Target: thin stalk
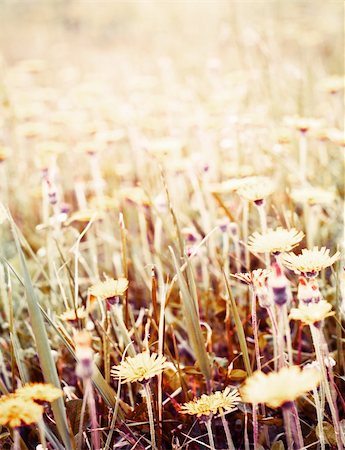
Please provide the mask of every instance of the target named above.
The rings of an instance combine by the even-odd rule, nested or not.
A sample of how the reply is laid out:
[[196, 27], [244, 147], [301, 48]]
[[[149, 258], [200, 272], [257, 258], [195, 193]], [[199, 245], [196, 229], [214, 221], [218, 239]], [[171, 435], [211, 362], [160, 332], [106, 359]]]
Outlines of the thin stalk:
[[19, 430], [18, 428], [14, 428], [13, 435], [14, 444], [13, 445], [13, 450], [20, 450], [20, 435]]
[[307, 137], [305, 132], [301, 132], [300, 134], [299, 145], [299, 161], [300, 179], [302, 184], [305, 184], [306, 180], [307, 157], [308, 149]]
[[252, 323], [254, 339], [255, 352], [256, 358], [257, 370], [261, 370], [260, 350], [259, 346], [258, 331], [257, 317], [256, 302], [256, 296], [253, 289], [251, 287], [250, 289], [251, 299], [251, 303], [252, 309], [251, 307]]
[[323, 411], [321, 407], [320, 397], [319, 397], [317, 389], [315, 389], [317, 388], [313, 389], [313, 397], [314, 399], [317, 416], [318, 424], [318, 437], [320, 442], [321, 450], [325, 450], [325, 438], [323, 424]]
[[289, 364], [293, 366], [293, 357], [292, 346], [291, 333], [290, 329], [288, 316], [287, 305], [285, 304], [282, 309], [283, 309], [282, 314], [283, 312], [284, 329], [286, 340], [286, 344], [288, 356]]
[[267, 311], [272, 324], [273, 347], [274, 355], [274, 368], [276, 372], [278, 365], [278, 328], [274, 310], [272, 306], [267, 308]]
[[285, 429], [286, 433], [286, 437], [288, 446], [288, 450], [293, 450], [293, 441], [291, 427], [290, 417], [291, 415], [290, 408], [283, 405], [282, 407], [282, 411], [283, 415]]
[[212, 416], [210, 416], [210, 417], [205, 423], [207, 430], [210, 447], [211, 450], [215, 450], [215, 446], [212, 429], [211, 423], [212, 419]]
[[[242, 218], [242, 229], [243, 241], [246, 242], [248, 241], [248, 232], [249, 212], [249, 202], [246, 200], [244, 200], [244, 204]], [[245, 246], [245, 265], [248, 271], [250, 271], [250, 256], [248, 246]]]
[[297, 445], [297, 449], [303, 449], [304, 445], [302, 433], [297, 409], [295, 402], [291, 402], [291, 427], [292, 435], [294, 440]]
[[[267, 231], [267, 218], [265, 206], [265, 202], [258, 204], [256, 204], [256, 206], [259, 214], [261, 230], [262, 234], [265, 234]], [[270, 256], [269, 252], [265, 252], [265, 262], [266, 268], [270, 268]]]
[[235, 449], [232, 438], [228, 423], [227, 421], [224, 413], [221, 413], [221, 417], [222, 423], [226, 437], [227, 442], [228, 450], [235, 450]]
[[149, 382], [143, 384], [144, 390], [145, 390], [148, 415], [150, 428], [151, 442], [152, 450], [157, 450], [156, 444], [155, 431], [154, 419], [151, 399], [152, 395], [150, 387]]
[[257, 404], [253, 404], [252, 407], [252, 411], [253, 429], [253, 436], [254, 450], [256, 450], [258, 447], [258, 431], [259, 431], [258, 427], [257, 408]]
[[337, 443], [338, 450], [343, 449], [342, 434], [339, 421], [339, 417], [336, 402], [336, 396], [335, 392], [331, 390], [332, 380], [331, 367], [329, 371], [330, 377], [330, 382], [328, 381], [327, 370], [325, 363], [325, 358], [328, 359], [329, 355], [324, 353], [324, 348], [322, 336], [322, 331], [314, 325], [311, 325], [310, 328], [312, 337], [317, 360], [319, 364], [322, 376], [321, 385], [324, 389], [327, 400], [331, 413], [333, 425]]

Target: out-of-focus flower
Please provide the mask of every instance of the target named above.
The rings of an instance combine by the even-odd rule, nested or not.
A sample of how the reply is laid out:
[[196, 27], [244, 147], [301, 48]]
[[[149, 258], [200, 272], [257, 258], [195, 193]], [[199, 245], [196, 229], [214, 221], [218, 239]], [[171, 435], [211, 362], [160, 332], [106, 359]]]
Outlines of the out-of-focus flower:
[[283, 368], [277, 372], [273, 372], [266, 374], [260, 371], [255, 372], [252, 376], [248, 378], [240, 391], [243, 401], [254, 404], [264, 403], [273, 408], [277, 408], [289, 402], [293, 402], [299, 397], [305, 394], [318, 386], [320, 382], [321, 376], [319, 370], [301, 370], [297, 365]]
[[76, 309], [71, 309], [67, 310], [58, 317], [63, 321], [68, 322], [76, 322], [76, 321], [85, 319], [87, 317], [87, 313], [85, 309], [83, 307], [79, 307]]
[[168, 366], [168, 364], [165, 357], [154, 353], [151, 354], [146, 351], [141, 353], [140, 353], [133, 357], [128, 357], [117, 366], [112, 367], [111, 375], [116, 379], [121, 379], [121, 383], [132, 382], [145, 382], [150, 379], [163, 372]]
[[285, 120], [286, 125], [289, 126], [293, 127], [299, 131], [303, 133], [305, 133], [309, 130], [313, 128], [317, 128], [321, 126], [323, 122], [319, 119], [308, 117], [292, 116], [294, 117], [286, 117]]
[[227, 387], [224, 391], [218, 391], [212, 394], [208, 395], [204, 394], [199, 398], [187, 403], [183, 404], [181, 407], [180, 412], [184, 414], [196, 415], [197, 417], [220, 413], [221, 414], [225, 411], [231, 411], [235, 410], [238, 404], [241, 400], [238, 390]]
[[331, 94], [334, 94], [342, 90], [344, 90], [345, 82], [344, 76], [338, 75], [333, 75], [329, 77], [328, 77], [320, 82], [320, 88], [325, 91]]
[[63, 395], [63, 391], [50, 384], [40, 383], [30, 383], [16, 390], [15, 395], [22, 399], [26, 401], [29, 400], [47, 402], [51, 402], [55, 400]]
[[298, 245], [303, 238], [305, 234], [293, 228], [289, 230], [279, 227], [274, 230], [269, 229], [266, 233], [262, 234], [255, 232], [249, 237], [248, 242], [248, 246], [249, 250], [255, 253], [270, 253], [277, 254], [291, 250]]
[[19, 427], [25, 425], [29, 425], [37, 422], [42, 419], [43, 411], [43, 407], [32, 400], [25, 399], [21, 398], [14, 394], [10, 394], [0, 398], [0, 425], [7, 425], [13, 428]]
[[337, 129], [333, 128], [334, 129], [329, 129], [327, 132], [327, 138], [333, 143], [342, 147], [345, 147], [345, 132], [342, 130]]
[[237, 193], [242, 197], [250, 201], [257, 203], [261, 202], [275, 191], [276, 186], [274, 182], [270, 178], [266, 177], [250, 177], [247, 183], [243, 183], [239, 189], [237, 189]]
[[311, 325], [320, 322], [327, 317], [332, 316], [336, 313], [332, 311], [332, 305], [324, 300], [322, 300], [317, 303], [313, 303], [305, 304], [301, 303], [298, 308], [292, 308], [288, 317], [293, 320], [298, 320], [302, 321], [305, 325]]
[[97, 283], [89, 288], [89, 294], [104, 300], [119, 296], [124, 295], [124, 294], [128, 288], [129, 283], [126, 278], [120, 278], [118, 279], [107, 279], [106, 281]]
[[286, 254], [281, 256], [281, 261], [283, 265], [292, 270], [296, 273], [300, 273], [308, 277], [313, 277], [317, 275], [319, 271], [332, 265], [339, 257], [341, 253], [337, 252], [331, 257], [329, 254], [330, 250], [323, 246], [320, 250], [317, 246], [312, 249], [303, 249], [301, 254], [297, 255], [293, 253]]
[[297, 203], [303, 204], [306, 203], [312, 205], [330, 205], [334, 203], [335, 199], [335, 191], [326, 190], [322, 188], [316, 187], [305, 187], [303, 188], [293, 189], [291, 192], [291, 198]]

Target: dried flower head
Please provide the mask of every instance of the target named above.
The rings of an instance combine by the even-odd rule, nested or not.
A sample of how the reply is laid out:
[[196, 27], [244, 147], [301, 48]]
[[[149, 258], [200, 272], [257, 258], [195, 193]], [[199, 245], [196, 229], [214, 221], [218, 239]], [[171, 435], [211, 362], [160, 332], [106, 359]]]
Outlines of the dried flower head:
[[123, 295], [128, 288], [129, 281], [125, 278], [119, 278], [118, 280], [114, 279], [107, 279], [106, 281], [97, 283], [89, 288], [89, 294], [93, 296], [98, 297], [104, 300]]
[[307, 249], [303, 249], [301, 254], [297, 255], [293, 253], [286, 254], [281, 256], [281, 261], [283, 265], [292, 270], [296, 273], [301, 273], [308, 277], [312, 277], [317, 275], [319, 271], [330, 266], [339, 258], [340, 254], [339, 252], [336, 252], [331, 258], [329, 254], [330, 250], [325, 247], [318, 249], [318, 247], [315, 247], [311, 250]]
[[63, 391], [50, 384], [40, 383], [30, 383], [16, 390], [15, 395], [24, 400], [29, 400], [47, 402], [51, 402], [55, 400], [63, 395]]
[[251, 285], [255, 286], [263, 282], [264, 284], [267, 280], [267, 279], [271, 272], [271, 270], [267, 269], [257, 269], [250, 272], [244, 273], [240, 273], [232, 274], [231, 276], [249, 285]]
[[311, 325], [320, 322], [327, 317], [332, 316], [336, 313], [332, 311], [332, 305], [324, 300], [322, 300], [317, 303], [311, 303], [307, 304], [301, 303], [298, 308], [292, 308], [288, 317], [293, 320], [298, 320], [302, 321], [305, 325]]
[[241, 398], [237, 389], [230, 389], [230, 387], [226, 387], [224, 391], [218, 391], [212, 394], [208, 395], [204, 394], [199, 398], [189, 402], [181, 406], [180, 413], [185, 414], [196, 415], [197, 417], [204, 416], [208, 416], [212, 414], [220, 413], [221, 414], [225, 411], [231, 411], [235, 410], [237, 405], [241, 400]]
[[0, 425], [7, 425], [13, 428], [19, 427], [25, 425], [29, 425], [37, 422], [42, 418], [43, 412], [43, 407], [31, 400], [20, 398], [14, 394], [10, 394], [0, 398]]
[[121, 379], [121, 383], [132, 382], [144, 382], [158, 375], [168, 367], [168, 364], [165, 357], [154, 353], [151, 354], [146, 351], [141, 353], [140, 353], [133, 357], [128, 357], [117, 366], [112, 367], [111, 375], [116, 379]]
[[279, 227], [275, 230], [269, 229], [266, 233], [262, 234], [257, 232], [253, 233], [253, 235], [249, 237], [248, 244], [249, 250], [255, 253], [272, 253], [276, 254], [292, 250], [293, 248], [297, 246], [304, 237], [304, 233], [293, 228], [289, 230]]
[[75, 351], [77, 360], [76, 372], [79, 377], [84, 379], [92, 377], [93, 371], [93, 358], [92, 339], [90, 333], [84, 330], [76, 332], [74, 336], [75, 347]]
[[317, 387], [320, 382], [320, 373], [316, 370], [302, 370], [297, 366], [283, 367], [280, 371], [267, 374], [260, 371], [255, 372], [251, 377], [247, 379], [244, 385], [240, 391], [242, 398], [245, 402], [256, 404], [265, 403], [270, 407], [277, 408], [287, 403], [295, 400], [302, 395]]
[[275, 188], [275, 184], [270, 178], [266, 177], [249, 177], [248, 182], [244, 183], [237, 189], [237, 193], [242, 197], [250, 201], [257, 203], [262, 201], [274, 192]]

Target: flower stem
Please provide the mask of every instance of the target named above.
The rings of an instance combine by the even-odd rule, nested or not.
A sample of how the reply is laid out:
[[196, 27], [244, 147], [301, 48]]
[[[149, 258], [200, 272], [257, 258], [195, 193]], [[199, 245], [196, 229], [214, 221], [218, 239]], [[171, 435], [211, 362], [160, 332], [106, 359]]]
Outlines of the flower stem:
[[252, 408], [253, 427], [253, 434], [254, 450], [256, 450], [258, 447], [258, 426], [257, 409], [257, 405], [253, 403]]
[[251, 303], [252, 309], [251, 307], [252, 319], [252, 325], [254, 338], [254, 342], [256, 358], [257, 370], [261, 370], [260, 352], [258, 334], [257, 314], [256, 307], [256, 296], [253, 289], [252, 288], [250, 289], [251, 293], [251, 299], [252, 305]]
[[152, 400], [151, 402], [152, 395], [150, 387], [149, 382], [143, 384], [144, 390], [145, 390], [147, 407], [148, 413], [149, 423], [150, 427], [151, 443], [152, 450], [157, 450], [155, 434], [154, 418], [153, 413], [152, 404]]
[[231, 435], [231, 434], [228, 423], [224, 414], [223, 412], [221, 415], [221, 418], [222, 422], [226, 437], [227, 442], [228, 450], [235, 450], [235, 449]]
[[210, 416], [210, 417], [206, 422], [205, 424], [207, 429], [208, 436], [210, 447], [211, 450], [216, 450], [215, 447], [213, 435], [211, 423], [212, 420], [212, 416]]
[[[258, 210], [260, 221], [261, 231], [264, 235], [267, 231], [267, 218], [266, 214], [265, 203], [264, 202], [257, 205], [256, 205]], [[270, 266], [270, 256], [269, 252], [265, 252], [265, 261], [267, 270]]]
[[14, 428], [13, 435], [13, 440], [14, 442], [13, 446], [13, 450], [20, 450], [20, 435], [19, 430], [18, 428]]
[[311, 325], [310, 328], [312, 337], [317, 360], [319, 364], [322, 376], [321, 386], [324, 390], [331, 413], [333, 424], [337, 445], [338, 450], [343, 449], [342, 436], [342, 432], [340, 427], [339, 418], [336, 402], [336, 396], [335, 392], [331, 390], [331, 386], [333, 387], [334, 380], [333, 378], [332, 367], [329, 368], [330, 382], [328, 380], [327, 371], [325, 363], [325, 358], [329, 361], [328, 349], [326, 349], [326, 354], [324, 350], [325, 347], [322, 336], [322, 331], [314, 325]]

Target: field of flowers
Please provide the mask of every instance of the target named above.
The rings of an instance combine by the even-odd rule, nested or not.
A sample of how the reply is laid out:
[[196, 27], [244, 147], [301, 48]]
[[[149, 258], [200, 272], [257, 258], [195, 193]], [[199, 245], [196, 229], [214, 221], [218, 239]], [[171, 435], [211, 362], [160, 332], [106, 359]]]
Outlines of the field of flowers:
[[0, 2], [0, 448], [19, 450], [145, 449], [162, 450], [250, 450], [345, 449], [345, 285], [343, 251], [344, 235], [344, 3], [339, 1], [138, 1]]

